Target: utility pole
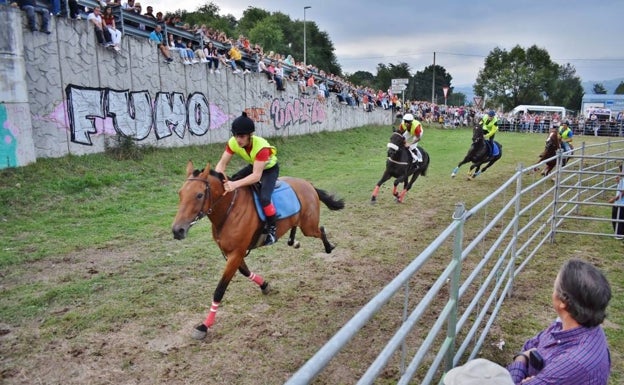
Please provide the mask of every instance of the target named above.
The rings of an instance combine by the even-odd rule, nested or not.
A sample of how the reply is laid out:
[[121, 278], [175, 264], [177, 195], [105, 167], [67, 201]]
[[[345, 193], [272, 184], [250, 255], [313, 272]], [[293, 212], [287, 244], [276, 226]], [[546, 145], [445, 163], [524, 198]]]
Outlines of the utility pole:
[[433, 55], [433, 65], [432, 70], [433, 68], [432, 74], [433, 72], [432, 79], [432, 96], [431, 100], [432, 104], [435, 103], [435, 56], [436, 54], [434, 50]]

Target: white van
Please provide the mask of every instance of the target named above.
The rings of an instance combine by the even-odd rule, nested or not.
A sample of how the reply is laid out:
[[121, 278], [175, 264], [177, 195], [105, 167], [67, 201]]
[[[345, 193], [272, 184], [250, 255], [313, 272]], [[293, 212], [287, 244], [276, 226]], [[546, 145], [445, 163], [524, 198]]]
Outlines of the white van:
[[547, 113], [551, 114], [556, 112], [562, 120], [565, 119], [567, 111], [565, 107], [557, 106], [528, 105], [518, 105], [512, 110], [510, 114], [514, 117], [519, 117], [524, 114], [528, 113], [541, 115]]

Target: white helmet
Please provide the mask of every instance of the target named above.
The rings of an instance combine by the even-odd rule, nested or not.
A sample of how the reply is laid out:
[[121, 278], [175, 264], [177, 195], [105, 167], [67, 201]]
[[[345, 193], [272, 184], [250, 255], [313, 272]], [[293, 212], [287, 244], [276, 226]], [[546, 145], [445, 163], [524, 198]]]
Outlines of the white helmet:
[[409, 122], [413, 121], [414, 119], [413, 115], [408, 113], [404, 115], [403, 120]]

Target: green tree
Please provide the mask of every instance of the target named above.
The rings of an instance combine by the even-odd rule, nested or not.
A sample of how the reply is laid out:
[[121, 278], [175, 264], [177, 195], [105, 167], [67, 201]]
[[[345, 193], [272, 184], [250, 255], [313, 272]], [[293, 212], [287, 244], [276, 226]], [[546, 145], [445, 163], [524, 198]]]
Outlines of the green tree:
[[[579, 78], [575, 76], [575, 69], [569, 65], [560, 66], [552, 61], [547, 51], [534, 45], [525, 50], [518, 45], [508, 52], [497, 47], [486, 57], [484, 67], [480, 71], [474, 86], [475, 94], [485, 97], [487, 107], [502, 107], [508, 110], [519, 104], [544, 104], [548, 105], [561, 104], [578, 110], [582, 96], [582, 89]], [[569, 92], [558, 90], [562, 86], [570, 86]]]
[[371, 72], [365, 71], [358, 71], [352, 74], [346, 74], [346, 79], [353, 84], [370, 87], [377, 89], [376, 83], [377, 79]]
[[584, 92], [581, 82], [581, 80], [576, 74], [576, 70], [569, 64], [560, 67], [558, 77], [549, 88], [548, 93], [549, 99], [553, 105], [563, 106], [568, 109], [578, 111], [581, 109], [582, 99]]
[[[444, 104], [444, 98], [443, 87], [447, 86], [450, 87], [447, 94], [447, 104], [449, 99], [452, 95], [452, 76], [448, 74], [445, 68], [439, 65], [433, 65], [433, 64], [426, 67], [423, 71], [419, 71], [414, 75], [413, 82], [410, 82], [408, 89], [409, 91], [406, 95], [409, 99], [430, 101], [432, 96], [432, 87], [435, 83], [434, 94], [434, 101], [439, 104]], [[435, 75], [435, 82], [434, 79], [434, 73]]]
[[607, 90], [606, 89], [602, 83], [595, 83], [593, 87], [593, 93], [596, 94], [607, 94]]
[[270, 51], [279, 52], [283, 52], [284, 44], [284, 36], [278, 25], [270, 18], [266, 18], [255, 24], [247, 35], [250, 41], [255, 44], [258, 44], [263, 47], [266, 54]]
[[[374, 88], [378, 89], [387, 90], [391, 85], [392, 79], [402, 79], [404, 78], [411, 79], [410, 67], [407, 63], [403, 62], [397, 64], [392, 64], [386, 65], [380, 62], [377, 67], [377, 73], [375, 86]], [[409, 85], [405, 92], [405, 97], [408, 98], [407, 93], [409, 89]]]
[[624, 81], [621, 81], [619, 85], [617, 87], [614, 92], [614, 94], [624, 94]]

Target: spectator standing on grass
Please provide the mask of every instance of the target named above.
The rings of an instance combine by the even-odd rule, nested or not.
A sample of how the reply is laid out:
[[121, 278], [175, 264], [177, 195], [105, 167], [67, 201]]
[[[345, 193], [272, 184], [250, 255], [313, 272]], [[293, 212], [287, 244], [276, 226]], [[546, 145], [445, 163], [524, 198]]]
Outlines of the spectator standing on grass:
[[624, 239], [624, 165], [620, 163], [619, 168], [619, 173], [615, 179], [617, 183], [615, 196], [609, 199], [609, 203], [614, 204], [612, 208], [612, 225], [615, 233], [615, 237], [618, 241]]
[[101, 10], [99, 6], [96, 6], [93, 10], [87, 17], [88, 22], [93, 25], [97, 40], [100, 45], [104, 47], [113, 47], [112, 39], [107, 27], [104, 25], [101, 13]]
[[12, 3], [18, 5], [20, 9], [26, 12], [28, 23], [29, 29], [33, 32], [37, 32], [36, 21], [36, 13], [41, 14], [41, 27], [39, 31], [47, 34], [51, 33], [49, 29], [50, 13], [48, 9], [37, 5], [36, 0], [18, 0], [17, 3]]
[[552, 295], [552, 305], [558, 317], [550, 326], [526, 342], [511, 364], [507, 367], [515, 384], [530, 385], [554, 384], [561, 385], [607, 385], [611, 367], [611, 359], [606, 337], [601, 325], [606, 316], [606, 309], [611, 297], [610, 285], [603, 273], [591, 264], [577, 259], [571, 259], [564, 263], [556, 277]]
[[116, 30], [115, 18], [113, 14], [111, 6], [107, 6], [102, 17], [104, 24], [107, 28], [111, 38], [111, 42], [113, 43], [113, 48], [118, 52], [122, 51], [120, 50], [122, 33], [117, 28]]
[[169, 49], [165, 43], [162, 33], [162, 28], [160, 25], [156, 25], [155, 30], [150, 33], [149, 38], [150, 41], [156, 44], [158, 49], [164, 57], [166, 63], [171, 63], [173, 60], [170, 55]]

